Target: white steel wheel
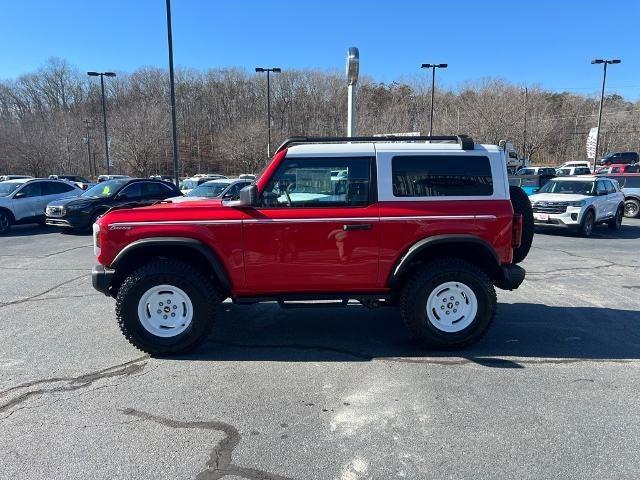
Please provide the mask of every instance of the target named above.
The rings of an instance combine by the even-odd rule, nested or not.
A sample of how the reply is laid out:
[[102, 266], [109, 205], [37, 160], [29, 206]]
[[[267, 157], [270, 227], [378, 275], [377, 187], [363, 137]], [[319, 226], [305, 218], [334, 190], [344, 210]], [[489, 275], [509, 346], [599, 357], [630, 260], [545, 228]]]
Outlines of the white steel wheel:
[[434, 327], [443, 332], [450, 333], [456, 333], [461, 331], [468, 327], [475, 319], [478, 311], [478, 303], [476, 295], [471, 288], [463, 283], [451, 281], [438, 285], [430, 294], [427, 300], [426, 307], [427, 318]]
[[170, 285], [156, 285], [145, 292], [140, 298], [138, 304], [138, 317], [141, 324], [149, 333], [158, 337], [168, 338], [180, 335], [190, 327], [194, 312], [193, 305], [188, 295], [180, 288]]

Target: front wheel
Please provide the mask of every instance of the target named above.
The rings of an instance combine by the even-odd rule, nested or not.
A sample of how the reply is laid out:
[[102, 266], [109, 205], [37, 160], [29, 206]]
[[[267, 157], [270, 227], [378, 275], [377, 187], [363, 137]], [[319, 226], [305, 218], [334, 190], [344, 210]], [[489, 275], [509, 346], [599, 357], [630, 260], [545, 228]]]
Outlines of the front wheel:
[[477, 267], [463, 260], [451, 258], [428, 263], [409, 280], [402, 290], [400, 301], [401, 315], [406, 325], [415, 338], [428, 347], [439, 349], [459, 349], [475, 343], [485, 334], [494, 318], [497, 304], [496, 293], [493, 285], [485, 273]]
[[3, 234], [7, 232], [11, 227], [12, 223], [12, 219], [10, 215], [6, 212], [4, 211], [0, 211], [0, 234]]
[[622, 219], [624, 215], [624, 208], [622, 205], [617, 208], [615, 218], [607, 222], [608, 228], [612, 230], [620, 230], [622, 226]]
[[116, 313], [119, 326], [124, 335], [136, 348], [153, 355], [169, 355], [183, 353], [194, 348], [210, 334], [217, 305], [222, 299], [220, 294], [208, 278], [189, 264], [174, 260], [156, 260], [136, 270], [126, 278], [119, 289], [116, 301]]
[[584, 237], [590, 237], [593, 231], [594, 224], [595, 218], [594, 214], [592, 210], [588, 210], [585, 214], [583, 219], [580, 225], [579, 230], [580, 235]]

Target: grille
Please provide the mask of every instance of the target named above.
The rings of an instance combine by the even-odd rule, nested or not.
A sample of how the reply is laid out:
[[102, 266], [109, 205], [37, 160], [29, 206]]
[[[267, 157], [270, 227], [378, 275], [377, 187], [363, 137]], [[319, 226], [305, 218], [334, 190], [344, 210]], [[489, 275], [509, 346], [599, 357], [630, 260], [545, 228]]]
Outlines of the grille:
[[64, 207], [56, 206], [48, 206], [46, 209], [46, 215], [52, 217], [62, 217], [65, 215], [65, 211]]
[[542, 213], [550, 213], [554, 214], [561, 213], [565, 213], [567, 209], [568, 202], [546, 202], [538, 202], [532, 206], [533, 212]]

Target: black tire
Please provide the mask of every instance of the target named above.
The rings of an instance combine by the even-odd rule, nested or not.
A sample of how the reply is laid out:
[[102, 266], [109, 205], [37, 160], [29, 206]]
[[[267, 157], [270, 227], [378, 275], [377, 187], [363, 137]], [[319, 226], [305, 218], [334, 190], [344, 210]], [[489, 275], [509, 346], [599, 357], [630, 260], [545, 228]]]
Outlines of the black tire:
[[[497, 303], [496, 293], [493, 285], [485, 273], [474, 265], [459, 259], [447, 258], [428, 263], [411, 277], [401, 290], [400, 303], [401, 315], [405, 324], [414, 337], [426, 347], [445, 350], [460, 349], [477, 342], [486, 332], [494, 319]], [[436, 292], [437, 288], [448, 282], [453, 282], [456, 287], [458, 282], [471, 289], [476, 299], [477, 311], [468, 325], [459, 331], [447, 332], [435, 325], [436, 321], [432, 322], [427, 313], [427, 303], [432, 292], [436, 302], [448, 288]], [[436, 310], [432, 310], [432, 318], [443, 314]], [[468, 322], [467, 318], [462, 317], [452, 323], [463, 320]], [[447, 303], [447, 307], [455, 308], [453, 303]]]
[[522, 239], [519, 247], [513, 249], [513, 264], [521, 263], [526, 257], [531, 249], [534, 233], [534, 223], [533, 212], [529, 198], [523, 190], [517, 186], [510, 186], [509, 191], [514, 213], [522, 215], [523, 223]]
[[584, 215], [583, 219], [581, 223], [578, 231], [581, 236], [586, 237], [590, 237], [593, 231], [594, 226], [595, 222], [595, 216], [593, 210], [588, 210]]
[[628, 218], [633, 218], [637, 217], [640, 213], [640, 201], [633, 199], [626, 199], [625, 202], [624, 216]]
[[620, 205], [617, 210], [614, 219], [608, 221], [607, 224], [609, 229], [612, 230], [620, 230], [622, 227], [622, 219], [624, 215], [624, 206]]
[[9, 231], [12, 225], [13, 221], [13, 219], [11, 215], [7, 212], [6, 211], [0, 210], [0, 234], [3, 234]]
[[[212, 328], [217, 306], [223, 298], [217, 290], [211, 280], [198, 270], [189, 264], [181, 261], [164, 259], [153, 261], [139, 268], [126, 278], [119, 289], [116, 300], [116, 315], [120, 329], [129, 342], [141, 351], [154, 355], [172, 355], [187, 352], [206, 339]], [[193, 307], [193, 314], [191, 322], [186, 330], [176, 336], [168, 337], [157, 336], [143, 326], [138, 314], [138, 303], [148, 290], [159, 285], [167, 285], [181, 289], [187, 295]]]

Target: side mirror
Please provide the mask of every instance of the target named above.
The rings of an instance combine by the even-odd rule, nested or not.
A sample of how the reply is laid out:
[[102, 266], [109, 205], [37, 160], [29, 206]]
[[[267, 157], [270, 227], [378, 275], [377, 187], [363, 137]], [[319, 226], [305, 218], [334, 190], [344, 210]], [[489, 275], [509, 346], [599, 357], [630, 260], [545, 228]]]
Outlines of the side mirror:
[[13, 197], [15, 199], [25, 198], [26, 197], [26, 193], [22, 191], [16, 193], [15, 194]]
[[249, 185], [240, 190], [239, 194], [239, 198], [237, 206], [245, 206], [250, 207], [257, 206], [258, 202], [258, 193], [256, 185]]

